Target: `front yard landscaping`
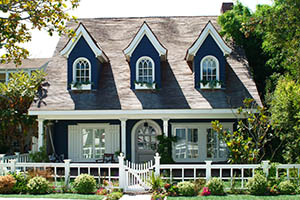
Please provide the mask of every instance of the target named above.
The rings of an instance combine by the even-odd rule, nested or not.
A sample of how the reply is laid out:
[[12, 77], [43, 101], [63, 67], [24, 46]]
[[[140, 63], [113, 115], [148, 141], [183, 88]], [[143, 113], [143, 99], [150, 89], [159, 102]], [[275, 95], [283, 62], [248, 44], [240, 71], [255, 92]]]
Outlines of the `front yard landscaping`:
[[60, 194], [48, 194], [38, 195], [20, 194], [0, 194], [0, 198], [46, 198], [63, 199], [78, 199], [99, 200], [103, 199], [106, 196], [97, 195], [89, 194], [91, 195], [85, 194], [75, 194], [67, 193], [64, 193]]
[[270, 196], [263, 196], [245, 195], [227, 195], [225, 196], [206, 196], [188, 197], [169, 197], [166, 199], [171, 200], [211, 200], [251, 200], [298, 200], [300, 199], [300, 195], [288, 195]]

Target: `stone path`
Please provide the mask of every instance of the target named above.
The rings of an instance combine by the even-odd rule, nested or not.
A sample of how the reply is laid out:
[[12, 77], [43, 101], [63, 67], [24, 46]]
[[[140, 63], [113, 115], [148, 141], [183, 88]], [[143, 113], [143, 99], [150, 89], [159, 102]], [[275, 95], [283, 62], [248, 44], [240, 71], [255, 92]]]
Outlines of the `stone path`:
[[126, 194], [119, 200], [151, 200], [151, 194]]

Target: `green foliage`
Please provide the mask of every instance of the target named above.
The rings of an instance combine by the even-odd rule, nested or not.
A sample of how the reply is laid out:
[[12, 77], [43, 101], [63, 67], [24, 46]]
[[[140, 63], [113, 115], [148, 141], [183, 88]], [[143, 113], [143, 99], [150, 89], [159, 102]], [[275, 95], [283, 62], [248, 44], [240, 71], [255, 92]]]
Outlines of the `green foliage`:
[[30, 179], [27, 185], [28, 191], [31, 194], [44, 194], [49, 193], [49, 192], [51, 188], [50, 183], [43, 177], [37, 176]]
[[106, 198], [106, 200], [116, 200], [120, 199], [123, 195], [123, 193], [119, 192], [113, 192], [109, 194], [108, 194]]
[[151, 186], [152, 191], [161, 191], [163, 186], [163, 181], [160, 176], [155, 176], [154, 172], [152, 172], [149, 182], [149, 183]]
[[15, 178], [16, 182], [13, 188], [13, 193], [14, 193], [21, 194], [19, 193], [25, 194], [27, 191], [28, 190], [27, 185], [29, 180], [29, 176], [25, 173], [21, 172], [19, 173], [15, 173], [11, 175]]
[[[265, 155], [265, 148], [267, 144], [273, 137], [271, 129], [271, 124], [269, 114], [265, 108], [255, 105], [252, 99], [245, 99], [244, 102], [245, 108], [238, 108], [238, 114], [240, 115], [241, 119], [238, 120], [238, 126], [236, 131], [231, 132], [222, 128], [224, 127], [217, 121], [213, 121], [212, 124], [213, 129], [218, 132], [220, 139], [224, 140], [227, 145], [229, 152], [229, 161], [232, 163], [244, 164], [255, 163], [260, 163]], [[273, 151], [273, 156], [275, 153]]]
[[167, 196], [166, 193], [163, 193], [156, 191], [154, 192], [153, 192], [151, 196], [151, 200], [165, 200], [163, 199]]
[[45, 74], [44, 72], [38, 71], [32, 72], [30, 76], [26, 73], [22, 71], [16, 73], [12, 73], [8, 83], [0, 83], [0, 127], [1, 137], [4, 137], [7, 145], [13, 150], [12, 141], [18, 141], [20, 148], [21, 153], [24, 152], [24, 140], [25, 136], [29, 134], [29, 130], [36, 128], [36, 117], [27, 115], [28, 110], [34, 99], [37, 95], [37, 92], [42, 90]]
[[296, 190], [296, 186], [289, 180], [285, 180], [287, 181], [280, 182], [280, 184], [278, 186], [280, 193], [281, 194], [286, 195], [290, 194], [294, 194]]
[[209, 180], [206, 185], [209, 189], [209, 191], [210, 191], [212, 195], [224, 195], [225, 193], [224, 189], [224, 185], [223, 181], [219, 178], [213, 178]]
[[176, 136], [172, 136], [168, 137], [163, 134], [162, 135], [158, 135], [157, 138], [158, 142], [158, 146], [157, 151], [161, 157], [161, 163], [164, 164], [169, 164], [174, 163], [174, 161], [172, 157], [172, 143], [177, 141]]
[[8, 194], [13, 192], [13, 188], [16, 182], [15, 178], [11, 175], [7, 175], [5, 176], [0, 176], [0, 194]]
[[40, 148], [38, 152], [31, 153], [30, 152], [29, 157], [32, 162], [49, 162], [49, 158], [47, 152], [46, 146], [45, 145], [41, 147]]
[[177, 188], [178, 186], [178, 189], [179, 195], [184, 196], [194, 196], [195, 194], [194, 187], [195, 187], [194, 183], [188, 182], [189, 181], [186, 181], [178, 183]]
[[77, 176], [74, 182], [74, 183], [73, 187], [77, 193], [82, 194], [90, 194], [95, 192], [96, 188], [96, 181], [93, 176], [92, 176], [88, 174], [82, 174], [78, 176]]
[[206, 184], [206, 180], [201, 178], [200, 178], [194, 181], [194, 193], [196, 194], [200, 194], [201, 192], [201, 191], [205, 185]]
[[262, 195], [266, 194], [267, 188], [267, 178], [262, 174], [258, 173], [256, 174], [255, 174], [253, 178], [249, 179], [247, 184], [246, 186], [248, 189], [250, 193], [250, 194], [255, 195]]
[[31, 41], [31, 34], [30, 29], [46, 30], [51, 36], [55, 32], [59, 32], [59, 35], [65, 33], [69, 35], [74, 35], [74, 31], [66, 29], [66, 22], [72, 19], [66, 11], [71, 8], [76, 8], [79, 4], [79, 0], [37, 0], [33, 1], [23, 0], [13, 1], [8, 0], [0, 2], [0, 11], [1, 15], [0, 26], [0, 48], [7, 51], [1, 56], [0, 61], [2, 63], [9, 62], [13, 59], [15, 64], [20, 65], [21, 63], [21, 58], [26, 58], [29, 54], [29, 52], [19, 44]]
[[273, 126], [279, 129], [278, 135], [284, 143], [284, 148], [283, 153], [285, 161], [291, 163], [300, 162], [300, 120], [300, 86], [299, 82], [294, 81], [291, 77], [286, 76], [279, 79], [273, 98], [270, 104], [270, 109], [272, 116]]

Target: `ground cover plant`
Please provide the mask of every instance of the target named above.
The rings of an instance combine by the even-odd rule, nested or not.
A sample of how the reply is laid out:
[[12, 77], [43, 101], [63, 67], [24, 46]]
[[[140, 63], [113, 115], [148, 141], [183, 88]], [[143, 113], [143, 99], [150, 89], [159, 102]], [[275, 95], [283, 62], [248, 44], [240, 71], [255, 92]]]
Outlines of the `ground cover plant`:
[[3, 195], [5, 194], [0, 194], [0, 198], [20, 198], [20, 199], [24, 198], [28, 198], [32, 199], [37, 198], [44, 198], [61, 199], [77, 199], [94, 200], [99, 200], [104, 199], [105, 196], [96, 195], [86, 194], [65, 193], [64, 193], [53, 193], [49, 194], [37, 195], [21, 194], [23, 195], [17, 194], [9, 194]]

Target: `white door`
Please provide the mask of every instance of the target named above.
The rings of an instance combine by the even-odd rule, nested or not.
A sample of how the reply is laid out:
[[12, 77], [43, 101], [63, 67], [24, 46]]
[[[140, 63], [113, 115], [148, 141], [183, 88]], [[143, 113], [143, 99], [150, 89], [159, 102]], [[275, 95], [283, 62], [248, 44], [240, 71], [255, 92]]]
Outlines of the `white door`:
[[142, 120], [135, 125], [133, 129], [133, 135], [134, 139], [133, 148], [134, 146], [133, 153], [134, 157], [133, 155], [134, 160], [133, 161], [137, 163], [141, 163], [146, 162], [150, 160], [153, 160], [157, 149], [157, 143], [158, 145], [157, 136], [161, 134], [161, 130], [158, 124], [155, 122], [151, 120]]

